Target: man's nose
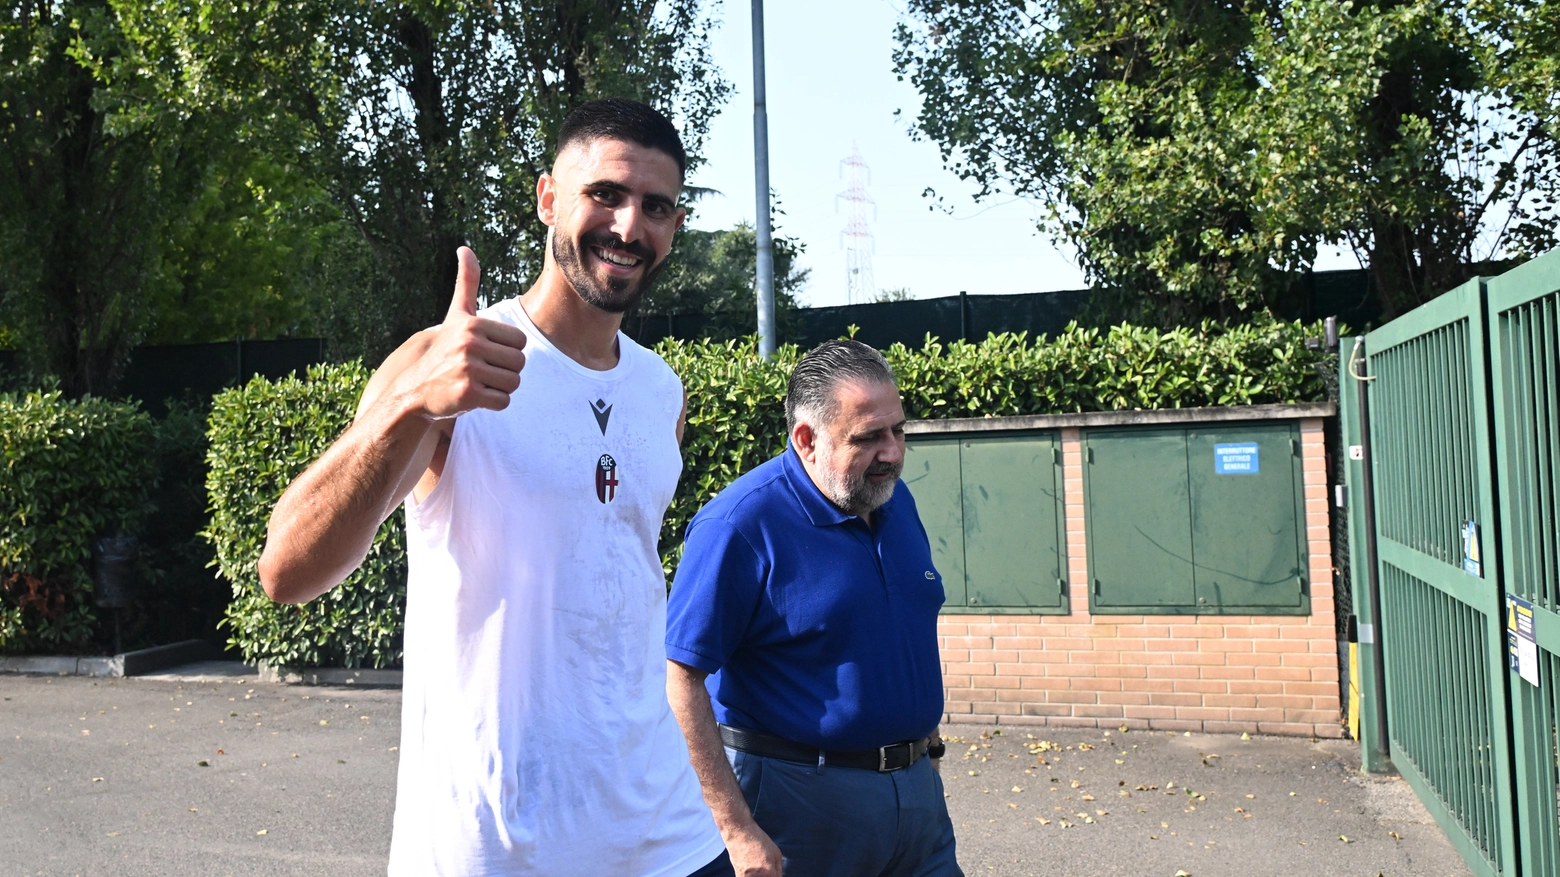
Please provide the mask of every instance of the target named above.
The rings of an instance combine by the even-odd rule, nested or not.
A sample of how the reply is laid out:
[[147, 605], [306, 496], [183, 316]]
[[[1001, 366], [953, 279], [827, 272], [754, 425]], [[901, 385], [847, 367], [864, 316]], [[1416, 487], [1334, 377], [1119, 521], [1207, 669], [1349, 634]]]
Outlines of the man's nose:
[[643, 213], [638, 204], [626, 204], [614, 210], [614, 221], [610, 230], [625, 242], [632, 242], [638, 240], [643, 230]]

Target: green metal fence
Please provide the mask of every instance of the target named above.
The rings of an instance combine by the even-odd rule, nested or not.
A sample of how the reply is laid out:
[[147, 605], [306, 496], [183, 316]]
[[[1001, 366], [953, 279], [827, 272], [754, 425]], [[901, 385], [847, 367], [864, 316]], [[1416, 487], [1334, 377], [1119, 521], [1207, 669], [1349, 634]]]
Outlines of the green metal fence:
[[[1390, 756], [1476, 874], [1546, 877], [1560, 872], [1560, 490], [1560, 251], [1487, 281], [1472, 281], [1364, 337], [1364, 357], [1350, 363], [1345, 380], [1368, 381], [1367, 404], [1352, 408], [1344, 418], [1369, 456], [1350, 468], [1350, 497], [1373, 502], [1374, 583], [1379, 590], [1379, 618], [1362, 610], [1362, 653], [1384, 667], [1385, 731], [1368, 703], [1362, 711], [1367, 766], [1379, 765], [1369, 743], [1384, 739]], [[1510, 657], [1517, 643], [1508, 595], [1531, 603], [1536, 654], [1524, 679]], [[1368, 578], [1356, 576], [1355, 606], [1369, 607]], [[1356, 540], [1355, 569], [1367, 569], [1365, 540]], [[1362, 492], [1363, 466], [1369, 466], [1373, 490]]]
[[1381, 613], [1379, 625], [1385, 671], [1388, 729], [1392, 758], [1477, 874], [1508, 874], [1515, 849], [1504, 677], [1504, 619], [1496, 564], [1485, 562], [1478, 576], [1464, 570], [1464, 528], [1470, 524], [1486, 535], [1495, 517], [1488, 402], [1484, 379], [1485, 345], [1482, 281], [1472, 281], [1366, 336], [1370, 382], [1370, 429]]
[[1560, 490], [1560, 306], [1560, 254], [1551, 254], [1489, 281], [1487, 297], [1491, 343], [1490, 377], [1494, 409], [1497, 484], [1501, 518], [1499, 550], [1505, 591], [1532, 603], [1538, 662], [1537, 686], [1509, 672], [1512, 707], [1511, 725], [1514, 750], [1523, 874], [1548, 875], [1560, 874], [1560, 815], [1557, 811], [1556, 673], [1560, 670]]

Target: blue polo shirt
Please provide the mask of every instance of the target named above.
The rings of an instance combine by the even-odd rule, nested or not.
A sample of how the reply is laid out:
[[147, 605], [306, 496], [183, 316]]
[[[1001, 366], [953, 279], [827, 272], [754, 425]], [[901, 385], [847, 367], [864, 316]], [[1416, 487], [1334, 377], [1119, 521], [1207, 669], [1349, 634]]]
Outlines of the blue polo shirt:
[[836, 509], [814, 485], [792, 449], [739, 478], [699, 512], [688, 527], [684, 554], [668, 599], [667, 657], [712, 674], [707, 681], [717, 721], [776, 735], [824, 749], [862, 750], [927, 736], [939, 723], [944, 705], [936, 626], [944, 595], [942, 580], [932, 563], [929, 542], [908, 488], [900, 480], [891, 499], [872, 515], [873, 527]]

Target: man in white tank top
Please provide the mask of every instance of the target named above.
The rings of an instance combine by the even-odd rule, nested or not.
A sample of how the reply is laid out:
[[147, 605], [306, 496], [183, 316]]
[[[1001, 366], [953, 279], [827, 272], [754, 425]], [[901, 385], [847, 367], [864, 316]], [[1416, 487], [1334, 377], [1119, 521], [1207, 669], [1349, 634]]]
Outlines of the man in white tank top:
[[585, 104], [564, 122], [553, 171], [537, 181], [538, 214], [551, 230], [543, 271], [526, 294], [477, 312], [478, 264], [463, 246], [454, 299], [443, 325], [416, 335], [386, 360], [366, 388], [353, 425], [289, 487], [274, 509], [259, 574], [268, 595], [281, 602], [305, 602], [339, 583], [364, 559], [379, 525], [405, 500], [409, 565], [400, 769], [389, 869], [390, 875], [613, 875], [617, 877], [703, 877], [733, 873], [665, 695], [665, 586], [656, 540], [681, 469], [680, 444], [685, 398], [680, 381], [661, 359], [618, 332], [623, 313], [641, 297], [665, 259], [685, 213], [677, 205], [687, 161], [676, 130], [660, 112], [631, 101], [613, 99]]

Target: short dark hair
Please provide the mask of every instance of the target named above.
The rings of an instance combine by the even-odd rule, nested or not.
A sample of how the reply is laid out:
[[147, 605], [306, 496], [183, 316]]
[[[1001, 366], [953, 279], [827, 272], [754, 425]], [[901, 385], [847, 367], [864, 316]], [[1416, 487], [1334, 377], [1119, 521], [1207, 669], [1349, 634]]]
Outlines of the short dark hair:
[[869, 383], [896, 385], [892, 369], [881, 353], [873, 347], [858, 341], [841, 339], [823, 342], [808, 353], [798, 362], [789, 380], [785, 405], [788, 434], [804, 416], [809, 414], [820, 418], [823, 424], [828, 424], [837, 416], [839, 407], [836, 390], [843, 384], [853, 381]]
[[687, 155], [677, 129], [665, 115], [649, 105], [630, 99], [613, 97], [590, 101], [572, 110], [559, 129], [557, 147], [559, 155], [571, 144], [602, 139], [613, 139], [632, 142], [644, 147], [664, 152], [676, 161], [680, 175], [686, 176]]

